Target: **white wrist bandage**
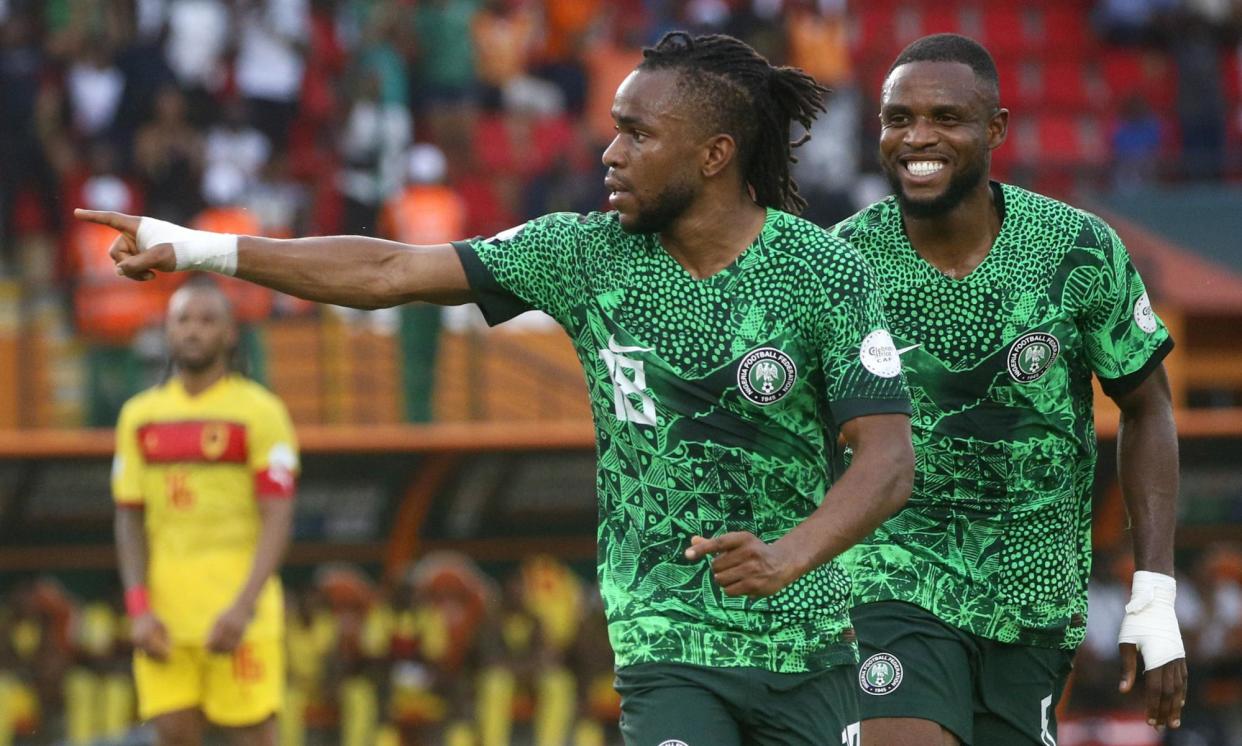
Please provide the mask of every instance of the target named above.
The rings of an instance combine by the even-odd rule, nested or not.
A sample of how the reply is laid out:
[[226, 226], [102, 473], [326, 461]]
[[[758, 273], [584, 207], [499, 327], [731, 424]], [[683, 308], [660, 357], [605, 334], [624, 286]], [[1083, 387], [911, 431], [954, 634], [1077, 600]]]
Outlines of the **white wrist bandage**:
[[195, 230], [157, 219], [142, 217], [135, 236], [139, 251], [146, 251], [156, 245], [166, 243], [172, 244], [176, 261], [176, 270], [204, 270], [232, 276], [236, 273], [238, 235]]
[[1145, 670], [1157, 668], [1171, 661], [1186, 657], [1174, 608], [1176, 585], [1174, 578], [1163, 574], [1144, 571], [1136, 571], [1133, 578], [1131, 601], [1126, 606], [1118, 642], [1135, 644], [1143, 659]]

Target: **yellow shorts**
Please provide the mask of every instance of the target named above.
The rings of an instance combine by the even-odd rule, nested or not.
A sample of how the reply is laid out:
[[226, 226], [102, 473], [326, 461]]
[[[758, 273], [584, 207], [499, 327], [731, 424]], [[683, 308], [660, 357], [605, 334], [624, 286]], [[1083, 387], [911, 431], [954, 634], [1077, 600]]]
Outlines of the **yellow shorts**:
[[230, 655], [214, 654], [199, 646], [175, 646], [167, 661], [159, 662], [138, 651], [134, 658], [134, 673], [141, 719], [145, 721], [163, 714], [186, 709], [200, 709], [209, 721], [222, 727], [241, 727], [259, 724], [280, 710], [283, 705], [285, 686], [285, 658], [283, 642], [279, 640], [245, 641]]

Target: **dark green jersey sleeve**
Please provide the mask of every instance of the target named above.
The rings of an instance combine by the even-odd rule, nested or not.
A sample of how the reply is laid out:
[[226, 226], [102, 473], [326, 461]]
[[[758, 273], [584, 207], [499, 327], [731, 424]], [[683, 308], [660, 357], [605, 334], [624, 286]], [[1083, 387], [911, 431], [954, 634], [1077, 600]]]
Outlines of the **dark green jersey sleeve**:
[[855, 417], [872, 414], [895, 413], [911, 414], [911, 408], [907, 386], [901, 368], [900, 355], [889, 332], [883, 311], [882, 299], [870, 268], [853, 248], [843, 243], [832, 273], [826, 277], [824, 292], [825, 304], [819, 319], [815, 336], [826, 381], [827, 404], [837, 427]]
[[[1145, 286], [1122, 241], [1113, 229], [1096, 216], [1088, 215], [1084, 229], [1099, 248], [1099, 264], [1093, 275], [1076, 285], [1084, 289], [1080, 327], [1083, 335], [1088, 362], [1098, 377], [1105, 392], [1114, 397], [1124, 394], [1136, 387], [1157, 367], [1172, 348], [1173, 342], [1163, 322], [1153, 311]], [[1067, 282], [1067, 291], [1076, 284]]]
[[564, 325], [575, 300], [580, 298], [583, 287], [577, 248], [589, 217], [571, 213], [557, 213], [539, 217], [486, 239], [472, 239], [454, 243], [479, 307], [489, 325], [498, 324], [529, 310], [542, 310]]

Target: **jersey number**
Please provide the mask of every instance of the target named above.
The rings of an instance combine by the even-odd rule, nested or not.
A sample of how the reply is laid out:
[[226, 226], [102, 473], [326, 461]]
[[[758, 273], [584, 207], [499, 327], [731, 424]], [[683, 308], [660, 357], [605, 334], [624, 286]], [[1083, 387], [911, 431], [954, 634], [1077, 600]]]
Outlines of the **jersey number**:
[[172, 470], [167, 473], [166, 486], [169, 504], [175, 508], [184, 510], [192, 507], [194, 503], [194, 496], [188, 485], [188, 473], [178, 470]]
[[255, 656], [253, 647], [248, 643], [243, 643], [236, 648], [232, 657], [233, 669], [233, 674], [235, 681], [252, 683], [262, 679], [264, 671], [263, 663]]
[[627, 357], [621, 353], [633, 351], [646, 351], [646, 348], [614, 348], [614, 340], [610, 339], [608, 348], [599, 350], [599, 354], [605, 363], [613, 385], [615, 415], [621, 421], [652, 426], [656, 425], [656, 409], [654, 400], [646, 392], [644, 362]]
[[860, 723], [856, 722], [847, 725], [841, 734], [841, 746], [860, 746], [861, 738], [861, 730]]
[[1054, 696], [1050, 695], [1041, 700], [1041, 730], [1040, 737], [1042, 746], [1057, 746], [1056, 741], [1049, 729], [1051, 719], [1052, 701]]

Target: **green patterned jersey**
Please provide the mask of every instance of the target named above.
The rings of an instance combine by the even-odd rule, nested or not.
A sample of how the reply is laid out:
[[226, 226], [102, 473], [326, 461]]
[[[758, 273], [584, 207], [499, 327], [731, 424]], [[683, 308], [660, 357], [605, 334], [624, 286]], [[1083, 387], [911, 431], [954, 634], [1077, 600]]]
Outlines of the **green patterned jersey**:
[[747, 530], [767, 542], [782, 537], [816, 508], [841, 466], [837, 445], [838, 425], [861, 414], [909, 412], [908, 396], [869, 270], [854, 250], [810, 222], [770, 209], [759, 237], [730, 267], [698, 281], [664, 250], [655, 235], [625, 234], [615, 213], [551, 214], [491, 238], [456, 245], [471, 286], [489, 324], [533, 308], [547, 312], [568, 331], [585, 373], [597, 437], [598, 571], [617, 666], [662, 662], [803, 672], [854, 661], [857, 654], [848, 630], [849, 581], [837, 562], [825, 564], [771, 597], [757, 600], [726, 597], [713, 579], [708, 562], [683, 557], [691, 536]]
[[849, 241], [872, 264], [911, 391], [917, 469], [913, 493], [908, 505], [847, 555], [857, 602], [898, 600], [920, 605], [948, 623], [993, 640], [1047, 647], [1074, 648], [1083, 640], [1090, 555], [1090, 505], [1096, 462], [1092, 374], [1111, 395], [1130, 391], [1157, 367], [1173, 343], [1159, 318], [1153, 314], [1142, 282], [1117, 234], [1096, 216], [1013, 186], [992, 185], [1002, 217], [1001, 230], [985, 260], [963, 279], [950, 279], [918, 255], [908, 242], [895, 198], [880, 201], [837, 226], [833, 232]]

